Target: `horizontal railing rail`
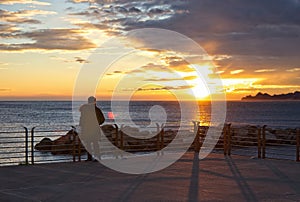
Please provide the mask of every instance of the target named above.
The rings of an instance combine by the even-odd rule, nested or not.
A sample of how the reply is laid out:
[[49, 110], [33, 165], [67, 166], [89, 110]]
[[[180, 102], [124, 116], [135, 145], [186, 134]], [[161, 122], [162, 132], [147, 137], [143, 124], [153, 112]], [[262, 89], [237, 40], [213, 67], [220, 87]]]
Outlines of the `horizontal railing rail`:
[[15, 128], [7, 127], [1, 127], [0, 132], [0, 165], [24, 164], [28, 164], [29, 159], [28, 154], [28, 131], [27, 127], [20, 126], [18, 127], [13, 127]]
[[[236, 126], [232, 124], [226, 123], [223, 128], [222, 133], [216, 142], [214, 138], [207, 136], [209, 126], [200, 126], [199, 122], [194, 122], [180, 127], [175, 124], [163, 125], [158, 124], [152, 128], [156, 135], [147, 139], [138, 139], [131, 136], [130, 131], [124, 130], [124, 126], [119, 126], [115, 124], [101, 126], [105, 136], [116, 149], [111, 150], [111, 145], [102, 145], [101, 154], [115, 158], [119, 158], [119, 154], [117, 149], [131, 153], [139, 153], [160, 152], [172, 143], [172, 147], [170, 151], [174, 151], [187, 148], [191, 151], [199, 152], [205, 147], [209, 147], [213, 148], [213, 152], [222, 153], [229, 156], [233, 154], [240, 155], [244, 155], [259, 158], [274, 158], [300, 161], [300, 129], [274, 129], [267, 126]], [[7, 129], [4, 127], [0, 128], [0, 165], [10, 165], [44, 163], [54, 162], [79, 161], [86, 158], [87, 152], [84, 145], [80, 139], [76, 127], [67, 125], [61, 126], [37, 126], [29, 129], [25, 127], [11, 128]], [[181, 138], [175, 138], [179, 129], [186, 134]]]

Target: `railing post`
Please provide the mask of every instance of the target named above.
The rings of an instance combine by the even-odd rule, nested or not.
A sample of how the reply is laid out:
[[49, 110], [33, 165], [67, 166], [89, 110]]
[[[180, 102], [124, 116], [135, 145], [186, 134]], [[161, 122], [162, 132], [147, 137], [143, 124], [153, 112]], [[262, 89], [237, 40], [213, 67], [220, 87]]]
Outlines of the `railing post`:
[[73, 162], [77, 161], [76, 160], [76, 148], [77, 150], [76, 145], [76, 137], [74, 132], [73, 131], [72, 138], [72, 150]]
[[31, 164], [34, 165], [34, 129], [37, 127], [33, 127], [31, 130]]
[[195, 152], [199, 152], [200, 150], [200, 146], [201, 148], [200, 143], [200, 125], [199, 127], [200, 122], [198, 121], [193, 121], [194, 127], [194, 132], [195, 136], [194, 141], [194, 150]]
[[78, 161], [81, 162], [81, 154], [82, 144], [80, 140], [78, 134], [76, 137], [76, 141], [78, 145], [78, 150], [79, 148], [78, 153], [79, 158]]
[[28, 165], [29, 164], [28, 155], [28, 128], [26, 127], [24, 127], [25, 131], [25, 164]]
[[300, 160], [299, 156], [300, 148], [300, 129], [298, 128], [296, 132], [296, 161], [299, 162]]
[[[76, 156], [75, 152], [75, 148], [76, 150], [75, 145], [75, 140], [73, 140], [72, 149], [72, 153], [73, 161], [74, 163], [76, 161], [75, 154]], [[73, 136], [73, 138], [74, 138], [74, 137]]]
[[227, 132], [228, 132], [227, 128], [227, 124], [224, 124], [223, 133], [223, 144], [224, 156], [228, 155], [227, 154]]
[[[161, 149], [161, 131], [158, 123], [156, 123], [156, 127], [157, 131], [156, 133], [157, 133], [156, 143], [156, 147], [157, 151], [160, 151]], [[159, 154], [159, 152], [156, 153]]]
[[262, 129], [262, 157], [264, 160], [266, 153], [266, 137], [265, 133], [266, 125], [264, 125]]
[[231, 131], [231, 124], [228, 124], [227, 128], [228, 132], [228, 142], [227, 140], [228, 145], [227, 149], [227, 153], [230, 157], [231, 153], [231, 134], [232, 136]]
[[124, 150], [124, 138], [123, 140], [124, 136], [122, 129], [120, 132], [120, 149], [123, 150]]
[[162, 127], [161, 130], [161, 151], [164, 147], [164, 127]]
[[[76, 155], [81, 155], [79, 153], [80, 149], [81, 149], [79, 144], [77, 140], [78, 140], [78, 135], [76, 135], [76, 128], [75, 126], [71, 126], [72, 128], [72, 133], [71, 137], [72, 145], [72, 152], [73, 162], [76, 162]], [[78, 161], [80, 161], [80, 156], [79, 156]]]
[[257, 155], [258, 158], [261, 158], [261, 148], [262, 150], [261, 145], [261, 128], [259, 127], [257, 131], [257, 144], [258, 148]]
[[116, 124], [114, 124], [115, 128], [116, 135], [115, 142], [116, 147], [118, 147], [119, 146], [118, 141], [119, 141], [119, 137], [118, 132], [119, 134], [118, 125]]

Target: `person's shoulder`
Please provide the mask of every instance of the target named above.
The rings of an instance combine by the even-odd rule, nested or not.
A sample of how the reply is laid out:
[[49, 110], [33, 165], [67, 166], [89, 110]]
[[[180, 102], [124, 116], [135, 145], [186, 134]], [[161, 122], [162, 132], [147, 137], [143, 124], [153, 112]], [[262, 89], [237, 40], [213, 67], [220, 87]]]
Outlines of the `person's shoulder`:
[[85, 104], [81, 105], [79, 109], [80, 111], [85, 109], [89, 107], [89, 105], [88, 104]]

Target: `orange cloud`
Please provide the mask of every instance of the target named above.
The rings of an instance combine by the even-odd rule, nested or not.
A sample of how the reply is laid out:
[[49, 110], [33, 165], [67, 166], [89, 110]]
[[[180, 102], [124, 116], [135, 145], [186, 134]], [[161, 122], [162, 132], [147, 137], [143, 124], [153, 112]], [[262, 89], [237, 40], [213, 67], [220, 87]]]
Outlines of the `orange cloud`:
[[243, 69], [239, 69], [237, 70], [230, 71], [230, 74], [239, 74], [245, 71]]

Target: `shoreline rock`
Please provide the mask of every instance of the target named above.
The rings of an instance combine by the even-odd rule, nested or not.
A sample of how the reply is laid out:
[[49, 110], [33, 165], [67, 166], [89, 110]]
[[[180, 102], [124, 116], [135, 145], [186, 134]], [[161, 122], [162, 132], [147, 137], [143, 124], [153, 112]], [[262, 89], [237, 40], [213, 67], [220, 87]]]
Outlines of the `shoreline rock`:
[[[121, 127], [120, 129], [114, 125], [105, 125], [101, 127], [108, 140], [115, 146], [125, 151], [134, 153], [135, 152], [149, 152], [158, 151], [162, 149], [172, 142], [176, 136], [178, 131], [174, 129], [159, 130], [155, 136], [147, 139], [140, 139], [130, 136], [130, 131], [132, 131], [136, 134], [140, 132], [137, 128], [131, 128], [126, 125], [126, 134]], [[44, 137], [39, 143], [35, 145], [35, 149], [42, 152], [50, 152], [54, 155], [63, 154], [73, 154], [74, 145], [80, 145], [81, 153], [86, 152], [82, 144], [76, 131], [70, 130], [68, 133], [52, 141], [50, 138]], [[251, 125], [238, 126], [232, 125], [230, 129], [231, 135], [231, 140], [230, 145], [233, 147], [250, 147], [258, 145], [258, 131], [259, 127]], [[274, 146], [281, 145], [296, 145], [296, 136], [297, 130], [295, 129], [270, 128], [266, 127], [265, 132], [266, 142], [266, 146], [270, 145]], [[193, 142], [189, 149], [189, 150], [193, 149], [198, 145], [202, 145], [209, 127], [207, 126], [200, 126], [198, 130], [200, 139], [199, 143]], [[222, 148], [224, 143], [224, 134], [222, 134], [214, 148]], [[189, 135], [194, 135], [192, 131]], [[184, 143], [184, 139], [180, 142]]]
[[51, 140], [51, 139], [47, 137], [43, 138], [40, 142], [36, 144], [34, 148], [39, 151], [42, 152], [51, 152], [52, 155], [58, 155], [67, 154], [72, 155], [74, 150], [73, 148], [76, 144], [77, 148], [81, 147], [81, 153], [82, 153], [86, 152], [83, 146], [78, 137], [78, 133], [74, 130], [72, 129], [65, 134], [58, 138], [54, 140]]

